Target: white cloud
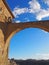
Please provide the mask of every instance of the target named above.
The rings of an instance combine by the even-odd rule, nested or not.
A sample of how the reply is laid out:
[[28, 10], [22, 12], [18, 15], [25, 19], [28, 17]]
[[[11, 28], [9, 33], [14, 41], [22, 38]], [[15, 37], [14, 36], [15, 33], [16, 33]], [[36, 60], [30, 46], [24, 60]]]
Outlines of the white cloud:
[[[20, 15], [24, 13], [30, 13], [35, 14], [37, 20], [42, 20], [44, 18], [49, 16], [49, 8], [45, 9], [42, 9], [40, 3], [36, 0], [32, 0], [28, 2], [29, 5], [28, 9], [27, 7], [23, 8], [15, 7], [13, 11], [13, 13], [16, 18]], [[49, 0], [44, 0], [45, 3], [49, 5]]]
[[16, 17], [21, 14], [28, 12], [28, 8], [19, 8], [15, 7], [13, 11], [14, 16]]
[[44, 0], [45, 4], [47, 4], [49, 7], [49, 0]]
[[40, 53], [33, 55], [33, 59], [42, 60], [43, 59], [44, 60], [48, 60], [49, 58], [49, 52], [48, 54], [44, 53], [46, 54], [38, 54]]
[[29, 11], [30, 9], [30, 13], [38, 12], [39, 11], [41, 7], [37, 0], [32, 0], [31, 2], [30, 0], [28, 4], [31, 5], [28, 7], [30, 7]]
[[14, 22], [19, 23], [22, 22], [18, 20]]
[[[42, 20], [44, 18], [49, 16], [49, 8], [46, 10], [41, 8], [41, 6], [37, 0], [33, 0], [29, 2], [30, 6], [30, 13], [34, 13], [36, 16], [37, 21], [38, 20]], [[49, 0], [47, 0], [44, 1], [49, 3], [48, 1], [49, 1]]]
[[39, 11], [40, 9], [40, 4], [35, 0], [30, 1], [28, 2], [29, 6], [29, 8], [25, 8], [27, 7], [23, 8], [15, 7], [13, 11], [14, 16], [17, 17], [19, 15], [23, 14], [24, 13], [28, 13], [26, 12], [30, 13], [34, 13]]
[[43, 30], [42, 31], [42, 32], [47, 33], [49, 33], [47, 31]]
[[[33, 0], [29, 2], [30, 6], [30, 13], [34, 13], [36, 16], [37, 21], [38, 20], [42, 20], [44, 18], [49, 16], [49, 8], [46, 10], [41, 8], [41, 6], [37, 0]], [[49, 0], [46, 0], [44, 1], [49, 3]]]
[[38, 20], [43, 20], [41, 19], [49, 16], [49, 9], [45, 10], [46, 9], [42, 9], [37, 13], [36, 18]]

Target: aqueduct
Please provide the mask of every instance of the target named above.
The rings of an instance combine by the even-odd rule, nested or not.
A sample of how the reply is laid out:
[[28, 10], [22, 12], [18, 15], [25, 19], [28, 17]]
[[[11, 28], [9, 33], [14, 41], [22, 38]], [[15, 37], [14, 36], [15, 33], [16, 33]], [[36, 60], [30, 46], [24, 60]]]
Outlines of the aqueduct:
[[[0, 13], [0, 65], [8, 65], [8, 49], [9, 49], [9, 42], [11, 38], [16, 33], [26, 28], [39, 28], [42, 29], [46, 31], [49, 32], [49, 20], [46, 20], [46, 21], [36, 21], [35, 22], [33, 21], [33, 22], [23, 22], [23, 23], [21, 22], [21, 23], [12, 23], [12, 20], [11, 20], [14, 17], [13, 14], [11, 12], [8, 8], [7, 4], [6, 3], [5, 0], [1, 0], [1, 2], [2, 4], [0, 4], [0, 7], [2, 6], [5, 6], [6, 8], [4, 8], [2, 7], [2, 8], [0, 8], [0, 11], [2, 11], [2, 8], [3, 8], [3, 11], [5, 11], [4, 9], [6, 9], [7, 13], [4, 12], [2, 12], [2, 14]], [[4, 17], [2, 17], [3, 16], [2, 14], [4, 14]], [[9, 19], [9, 16], [12, 17]], [[1, 5], [4, 4], [4, 5]]]

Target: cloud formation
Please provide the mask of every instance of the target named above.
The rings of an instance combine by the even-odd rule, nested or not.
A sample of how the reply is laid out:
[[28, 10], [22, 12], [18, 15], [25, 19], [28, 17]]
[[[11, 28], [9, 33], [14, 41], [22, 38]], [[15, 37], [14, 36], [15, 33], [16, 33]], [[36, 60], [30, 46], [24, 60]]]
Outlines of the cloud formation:
[[18, 20], [14, 22], [19, 23], [22, 22]]
[[[29, 8], [25, 7], [26, 8], [19, 8], [15, 7], [13, 11], [13, 13], [16, 18], [20, 15], [26, 13], [30, 13], [35, 15], [37, 20], [41, 20], [46, 17], [49, 17], [49, 8], [45, 9], [42, 9], [41, 4], [37, 1], [39, 0], [32, 0], [28, 2], [29, 6]], [[49, 0], [44, 0], [44, 3], [48, 5], [49, 5]]]
[[33, 55], [33, 59], [42, 60], [42, 59], [47, 60], [49, 59], [49, 52], [47, 55], [46, 53], [42, 54], [38, 53], [38, 54]]
[[49, 9], [45, 10], [46, 9], [42, 9], [37, 13], [36, 18], [38, 20], [43, 20], [41, 19], [49, 16]]
[[47, 4], [49, 7], [49, 0], [44, 0], [45, 4]]
[[35, 0], [31, 0], [33, 1], [29, 1], [29, 3], [28, 3], [30, 8], [29, 11], [30, 13], [34, 13], [39, 11], [41, 7], [40, 4]]
[[28, 12], [28, 8], [19, 8], [15, 7], [13, 11], [14, 16], [17, 17], [17, 16], [22, 14]]

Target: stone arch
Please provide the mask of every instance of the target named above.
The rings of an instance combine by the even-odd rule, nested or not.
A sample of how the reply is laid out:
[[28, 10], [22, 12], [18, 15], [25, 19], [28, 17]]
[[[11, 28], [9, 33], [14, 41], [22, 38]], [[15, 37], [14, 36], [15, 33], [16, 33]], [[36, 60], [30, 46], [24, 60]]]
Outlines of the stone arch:
[[[23, 57], [21, 58], [21, 56], [24, 53], [22, 51], [24, 51], [24, 49], [26, 50], [25, 48], [23, 49], [23, 46], [25, 47], [26, 46], [27, 47], [26, 44], [25, 44], [27, 39], [28, 40], [27, 43], [28, 44], [28, 42], [30, 42], [28, 39], [32, 38], [32, 40], [31, 41], [32, 43], [35, 44], [37, 43], [37, 47], [38, 49], [41, 48], [40, 50], [42, 49], [43, 50], [43, 48], [42, 47], [39, 47], [40, 46], [40, 43], [44, 43], [44, 41], [42, 42], [43, 39], [45, 40], [45, 38], [43, 37], [46, 36], [47, 37], [47, 34], [48, 32], [46, 33], [46, 31], [43, 30], [38, 28], [27, 28], [27, 29], [26, 28], [21, 30], [21, 31], [19, 31], [18, 33], [15, 32], [13, 37], [12, 37], [12, 39], [10, 40], [12, 42], [10, 43], [10, 48], [9, 51], [11, 52], [10, 50], [12, 49], [12, 55], [13, 55], [13, 52], [15, 50], [14, 54], [15, 54], [15, 52], [17, 53], [17, 50], [15, 50], [15, 49], [19, 49], [19, 51], [21, 51], [20, 53], [21, 55], [19, 57], [16, 56], [16, 58], [18, 58], [18, 59], [23, 59]], [[26, 37], [26, 35], [24, 36], [24, 34], [26, 34], [29, 33], [30, 30], [32, 31], [32, 30], [34, 30], [33, 32], [31, 32], [33, 35], [31, 37], [30, 34], [29, 35], [27, 35], [28, 37]], [[15, 58], [14, 56], [13, 57], [10, 57], [11, 56], [11, 54], [9, 54], [9, 58]], [[22, 46], [23, 42], [25, 44], [25, 46], [24, 45]], [[11, 45], [14, 45], [13, 47], [13, 49], [13, 50]], [[34, 47], [34, 45], [31, 48], [34, 47], [34, 50], [36, 47]], [[19, 40], [21, 45], [19, 45]], [[35, 36], [33, 32], [35, 32]], [[38, 46], [38, 42], [39, 42], [39, 46]], [[22, 47], [22, 49], [19, 49], [20, 48]], [[36, 34], [36, 32], [39, 32]], [[44, 36], [41, 35], [44, 34]], [[25, 38], [23, 39], [23, 37], [25, 37]], [[20, 38], [21, 38], [21, 41], [20, 41]], [[15, 49], [14, 49], [14, 46], [15, 46]], [[28, 32], [26, 33], [26, 31]], [[38, 37], [37, 39], [36, 37]], [[22, 41], [22, 39], [24, 40]], [[38, 39], [40, 39], [40, 41]], [[17, 45], [16, 47], [15, 45]], [[31, 51], [29, 50], [29, 52]], [[16, 36], [15, 35], [16, 34]], [[15, 37], [15, 39], [14, 38]], [[28, 38], [28, 37], [30, 37]], [[25, 38], [27, 38], [25, 39]], [[13, 40], [13, 42], [12, 41]], [[35, 41], [37, 41], [35, 42]], [[14, 43], [12, 44], [12, 43]], [[17, 43], [15, 44], [15, 43]], [[19, 47], [17, 48], [17, 47]], [[28, 49], [27, 50], [28, 51]], [[22, 54], [21, 53], [22, 52]], [[35, 29], [35, 30], [34, 29]], [[25, 32], [25, 33], [24, 32]], [[20, 34], [21, 33], [21, 34]], [[39, 34], [38, 34], [39, 33]], [[22, 35], [22, 36], [21, 35]], [[39, 35], [39, 36], [38, 36]], [[20, 37], [21, 36], [21, 37]], [[20, 37], [20, 38], [19, 37]], [[17, 38], [18, 38], [18, 39]], [[33, 39], [34, 38], [34, 39]], [[17, 39], [17, 40], [16, 39]], [[15, 41], [16, 40], [16, 41]], [[32, 41], [33, 41], [33, 42]], [[46, 41], [45, 41], [46, 42]], [[25, 42], [25, 43], [24, 42]], [[18, 45], [17, 45], [18, 44]], [[36, 45], [35, 45], [36, 46]], [[42, 45], [41, 45], [42, 46]], [[30, 48], [30, 47], [29, 48]], [[13, 49], [14, 49], [14, 50]], [[23, 50], [22, 50], [23, 49]], [[19, 53], [19, 52], [18, 52]], [[24, 55], [23, 55], [24, 56]], [[26, 57], [26, 56], [25, 57]], [[20, 57], [20, 58], [19, 58]]]
[[[17, 33], [19, 33], [15, 31], [16, 32], [11, 33], [13, 34], [10, 38], [11, 40], [11, 37]], [[19, 31], [20, 32], [21, 31], [26, 29], [26, 28]], [[40, 30], [42, 30], [41, 27]], [[37, 29], [39, 29], [38, 27]], [[27, 29], [28, 29], [29, 28], [27, 28]], [[29, 31], [28, 30], [28, 32], [29, 32]], [[16, 41], [16, 43], [17, 43], [17, 42]], [[15, 44], [14, 43], [14, 45], [15, 45]], [[9, 55], [9, 54], [8, 53], [8, 55]]]
[[[42, 29], [46, 31], [49, 32], [49, 21], [36, 21], [37, 22], [13, 23], [11, 22], [11, 23], [10, 22], [5, 22], [4, 24], [3, 22], [0, 22], [0, 28], [2, 30], [3, 34], [2, 34], [4, 38], [4, 40], [1, 41], [6, 42], [4, 43], [4, 50], [3, 50], [4, 52], [3, 52], [3, 56], [0, 61], [2, 65], [5, 65], [8, 62], [8, 49], [9, 49], [9, 41], [10, 41], [10, 39], [16, 33], [26, 28], [39, 28]], [[2, 61], [2, 59], [3, 59], [3, 64], [2, 63], [1, 61]], [[5, 64], [4, 63], [5, 62]], [[2, 55], [1, 55], [2, 56]], [[3, 58], [4, 58], [4, 59]], [[5, 61], [6, 60], [6, 61]]]
[[[15, 30], [11, 33], [6, 41], [7, 41], [9, 40], [9, 42], [12, 37], [14, 37], [12, 36], [19, 32], [25, 29], [26, 29], [26, 28], [22, 29], [17, 28], [19, 29]], [[43, 30], [43, 28], [39, 28], [37, 29]], [[28, 27], [29, 28], [31, 28], [33, 28], [32, 27]], [[33, 27], [34, 28], [38, 28], [37, 27]], [[45, 30], [44, 29], [44, 31], [45, 31]]]
[[6, 50], [9, 46], [9, 42], [12, 36], [16, 33], [26, 28], [39, 28], [48, 32], [49, 32], [49, 27], [44, 23], [46, 22], [42, 23], [44, 22], [29, 22], [25, 23], [13, 23], [15, 24], [11, 23], [7, 26], [10, 26], [8, 28], [6, 40], [5, 48]]

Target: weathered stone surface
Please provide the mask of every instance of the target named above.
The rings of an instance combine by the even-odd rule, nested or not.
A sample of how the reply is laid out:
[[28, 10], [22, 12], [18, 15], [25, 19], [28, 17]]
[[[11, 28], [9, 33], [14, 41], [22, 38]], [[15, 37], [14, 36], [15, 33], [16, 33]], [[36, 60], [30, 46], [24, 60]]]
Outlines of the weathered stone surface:
[[6, 22], [4, 21], [9, 22], [7, 21], [10, 16], [12, 20], [13, 17], [14, 19], [14, 17], [7, 4], [5, 1], [6, 0], [0, 0], [0, 21], [2, 22]]

